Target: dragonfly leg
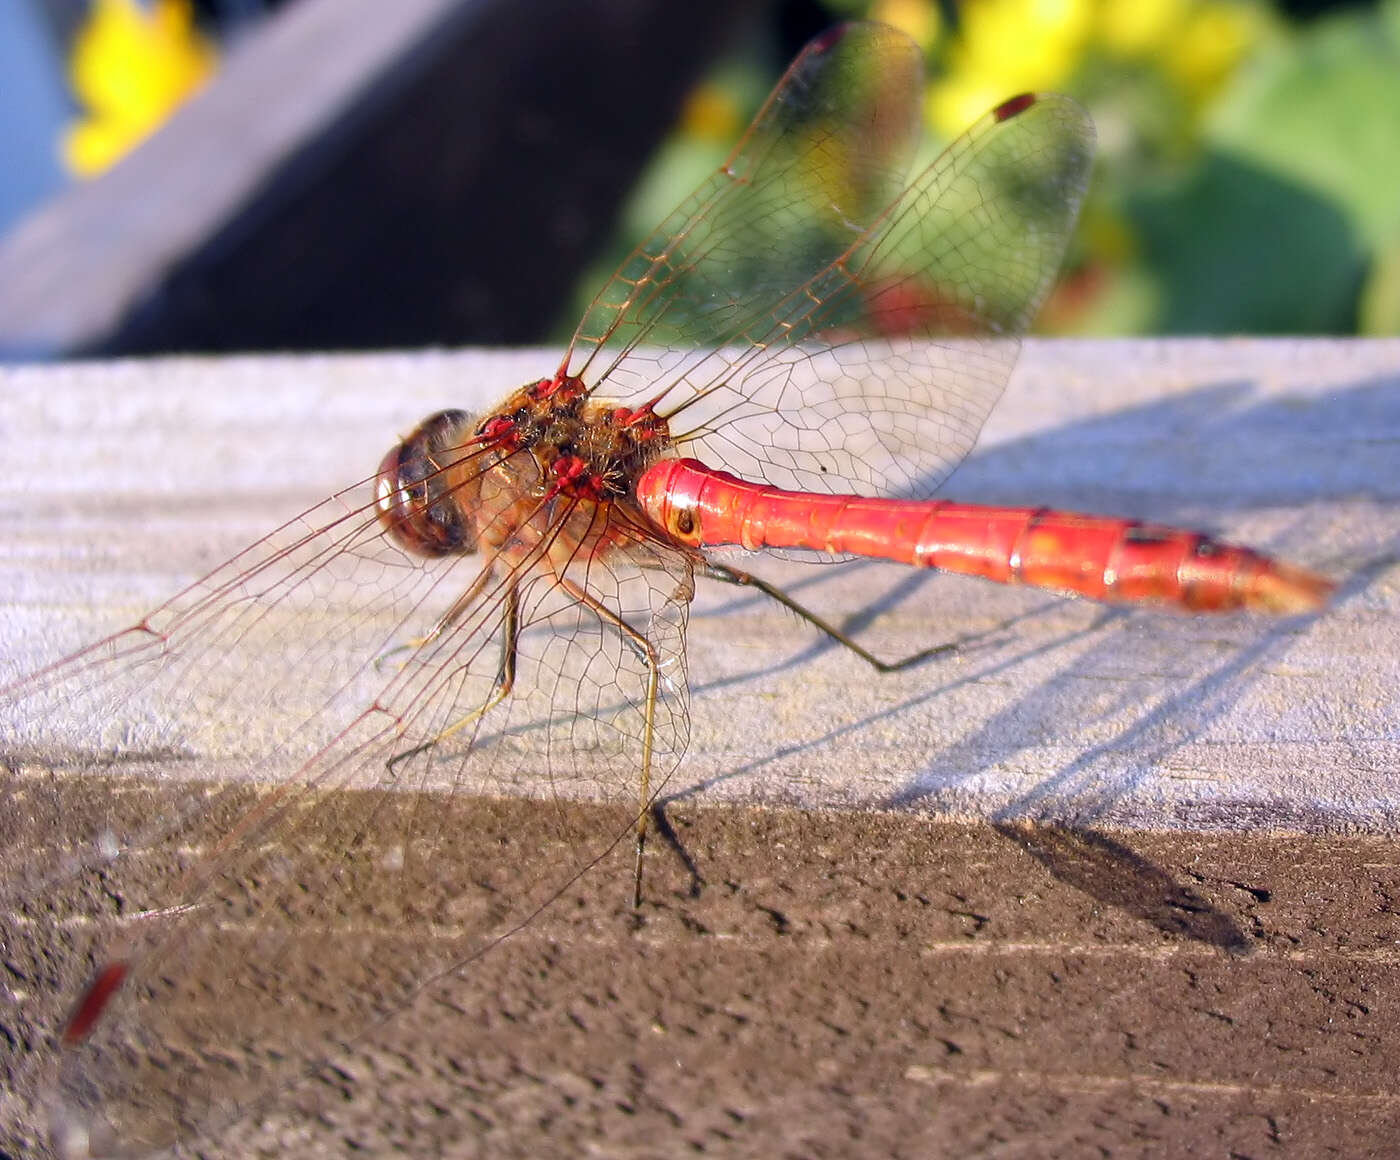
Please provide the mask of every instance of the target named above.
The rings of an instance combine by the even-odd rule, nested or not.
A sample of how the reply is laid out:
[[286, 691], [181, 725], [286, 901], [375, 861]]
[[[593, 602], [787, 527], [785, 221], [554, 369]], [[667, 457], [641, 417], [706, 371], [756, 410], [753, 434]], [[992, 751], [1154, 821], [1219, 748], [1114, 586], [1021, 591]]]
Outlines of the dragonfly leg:
[[[391, 773], [396, 766], [434, 747], [479, 720], [509, 695], [513, 688], [517, 671], [519, 620], [519, 597], [517, 587], [512, 583], [505, 590], [501, 656], [497, 674], [491, 694], [480, 706], [453, 722], [427, 741], [392, 756], [386, 764]], [[455, 604], [424, 641], [435, 639], [466, 606], [466, 596]]]
[[581, 604], [592, 610], [604, 623], [612, 625], [647, 667], [648, 671], [644, 710], [643, 745], [636, 824], [633, 908], [641, 906], [644, 855], [648, 826], [652, 808], [651, 791], [651, 767], [654, 745], [654, 724], [660, 685], [661, 666], [653, 643], [617, 613], [603, 604], [570, 579], [562, 576], [559, 581], [562, 588]]
[[837, 643], [850, 650], [881, 673], [895, 672], [918, 664], [934, 656], [955, 652], [959, 646], [955, 643], [945, 643], [928, 648], [896, 661], [885, 661], [875, 656], [846, 634], [790, 597], [782, 590], [750, 573], [706, 560], [700, 573], [707, 578], [742, 587], [752, 587], [773, 599]]
[[489, 565], [482, 569], [469, 587], [439, 619], [427, 633], [391, 647], [376, 656], [373, 663], [380, 672], [389, 658], [405, 652], [411, 653], [433, 643], [458, 621], [465, 612], [475, 604], [493, 573], [493, 568]]

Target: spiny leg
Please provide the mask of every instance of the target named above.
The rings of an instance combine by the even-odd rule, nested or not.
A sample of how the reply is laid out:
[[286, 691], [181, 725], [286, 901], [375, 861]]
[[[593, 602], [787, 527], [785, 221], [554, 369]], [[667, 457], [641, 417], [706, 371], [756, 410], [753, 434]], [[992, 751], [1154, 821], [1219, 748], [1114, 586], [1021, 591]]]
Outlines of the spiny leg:
[[580, 603], [589, 608], [604, 622], [613, 625], [638, 657], [647, 665], [648, 673], [645, 698], [643, 744], [636, 829], [633, 905], [635, 909], [641, 906], [644, 852], [651, 807], [650, 775], [654, 744], [654, 722], [660, 684], [660, 664], [653, 644], [619, 614], [608, 608], [567, 577], [560, 577], [560, 586]]
[[854, 653], [881, 673], [895, 672], [913, 666], [934, 656], [958, 651], [955, 643], [946, 643], [931, 647], [894, 662], [884, 661], [876, 657], [847, 635], [793, 599], [777, 587], [749, 573], [706, 560], [701, 573], [705, 577], [738, 586], [755, 588], [776, 601], [827, 636]]
[[433, 643], [442, 636], [445, 631], [454, 625], [467, 610], [475, 604], [485, 587], [487, 582], [494, 574], [492, 562], [488, 562], [478, 573], [472, 583], [454, 602], [425, 635], [405, 641], [386, 650], [373, 659], [376, 669], [381, 669], [385, 661], [400, 652], [413, 652]]
[[[519, 596], [517, 587], [513, 581], [505, 588], [501, 659], [491, 695], [478, 707], [446, 727], [429, 740], [391, 757], [386, 765], [392, 773], [397, 764], [410, 759], [432, 748], [478, 720], [506, 698], [512, 691], [516, 677], [518, 656], [519, 614]], [[445, 617], [424, 641], [433, 640], [450, 621]], [[455, 604], [448, 616], [455, 619], [465, 606], [465, 598]]]

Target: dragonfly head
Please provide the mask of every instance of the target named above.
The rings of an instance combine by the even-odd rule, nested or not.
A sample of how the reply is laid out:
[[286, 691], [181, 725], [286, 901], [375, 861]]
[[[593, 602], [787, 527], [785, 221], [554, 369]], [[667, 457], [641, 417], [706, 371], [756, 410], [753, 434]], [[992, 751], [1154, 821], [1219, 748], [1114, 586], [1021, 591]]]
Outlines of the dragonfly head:
[[475, 552], [477, 536], [473, 514], [479, 483], [480, 442], [472, 438], [476, 419], [465, 411], [446, 409], [429, 417], [383, 457], [375, 481], [375, 509], [386, 535], [398, 546], [415, 555], [429, 557]]

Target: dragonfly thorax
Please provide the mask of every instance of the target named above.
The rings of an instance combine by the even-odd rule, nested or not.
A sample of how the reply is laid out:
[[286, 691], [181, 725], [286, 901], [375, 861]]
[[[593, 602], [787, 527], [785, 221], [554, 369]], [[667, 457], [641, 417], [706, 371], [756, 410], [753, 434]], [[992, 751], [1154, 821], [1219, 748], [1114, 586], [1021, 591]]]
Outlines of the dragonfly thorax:
[[646, 406], [631, 409], [612, 402], [592, 399], [582, 381], [574, 377], [558, 376], [523, 386], [478, 425], [477, 436], [507, 455], [524, 452], [532, 458], [538, 472], [540, 496], [606, 502], [630, 495], [641, 472], [671, 444], [666, 421]]
[[424, 558], [469, 553], [481, 546], [500, 547], [527, 524], [549, 525], [555, 507], [611, 503], [633, 497], [637, 479], [671, 444], [666, 421], [646, 406], [633, 408], [591, 399], [579, 379], [565, 378], [532, 383], [515, 392], [482, 419], [456, 409], [433, 414], [384, 457], [375, 480], [376, 511], [387, 534], [400, 547]]

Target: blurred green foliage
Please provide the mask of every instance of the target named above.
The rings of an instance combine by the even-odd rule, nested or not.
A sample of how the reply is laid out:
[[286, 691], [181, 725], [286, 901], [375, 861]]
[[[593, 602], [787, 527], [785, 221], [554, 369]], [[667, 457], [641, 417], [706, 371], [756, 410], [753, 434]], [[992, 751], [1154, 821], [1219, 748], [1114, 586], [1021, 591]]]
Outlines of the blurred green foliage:
[[[925, 50], [930, 82], [924, 106], [931, 149], [947, 141], [989, 106], [1021, 90], [1052, 89], [1069, 93], [1088, 107], [1099, 129], [1099, 157], [1094, 183], [1061, 284], [1040, 318], [1041, 331], [1088, 334], [1283, 333], [1400, 333], [1400, 0], [1351, 6], [1301, 22], [1262, 0], [841, 0], [828, 1], [830, 19], [882, 19], [906, 29]], [[673, 139], [663, 148], [625, 211], [617, 244], [582, 282], [573, 318], [625, 254], [721, 162], [796, 46], [770, 32], [750, 37], [695, 94]]]

